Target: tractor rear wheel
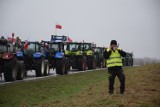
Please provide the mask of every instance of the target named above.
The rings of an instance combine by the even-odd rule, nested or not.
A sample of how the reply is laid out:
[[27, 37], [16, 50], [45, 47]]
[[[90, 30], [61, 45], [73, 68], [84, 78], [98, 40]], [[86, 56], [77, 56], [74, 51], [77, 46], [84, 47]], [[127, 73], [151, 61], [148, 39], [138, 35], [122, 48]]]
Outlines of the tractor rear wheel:
[[88, 67], [88, 69], [96, 69], [96, 62], [94, 58], [95, 57], [89, 57], [87, 61]]
[[82, 71], [86, 70], [86, 62], [85, 58], [79, 58], [78, 61], [78, 70]]
[[65, 73], [65, 63], [64, 59], [57, 59], [56, 62], [56, 73], [62, 75]]
[[106, 68], [106, 61], [103, 57], [103, 61], [102, 66], [104, 68]]
[[64, 74], [68, 74], [68, 73], [70, 70], [70, 62], [68, 58], [66, 58], [65, 63], [65, 70]]
[[16, 58], [12, 58], [14, 59], [7, 60], [5, 61], [4, 68], [4, 78], [6, 82], [13, 81], [15, 81], [16, 80], [18, 67], [17, 60]]
[[98, 59], [97, 64], [97, 65], [100, 69], [101, 67], [102, 69], [103, 63], [102, 59]]

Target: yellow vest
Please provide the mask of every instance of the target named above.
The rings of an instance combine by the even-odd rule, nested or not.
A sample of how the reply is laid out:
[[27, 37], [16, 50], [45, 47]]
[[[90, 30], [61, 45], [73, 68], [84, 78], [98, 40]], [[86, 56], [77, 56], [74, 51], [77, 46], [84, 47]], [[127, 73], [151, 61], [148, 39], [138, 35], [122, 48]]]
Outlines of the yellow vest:
[[[110, 67], [119, 66], [123, 66], [122, 59], [120, 54], [117, 49], [114, 53], [114, 51], [111, 51], [111, 55], [109, 57], [106, 61], [106, 63], [107, 65], [105, 66]], [[107, 52], [111, 49], [106, 49], [107, 51]]]

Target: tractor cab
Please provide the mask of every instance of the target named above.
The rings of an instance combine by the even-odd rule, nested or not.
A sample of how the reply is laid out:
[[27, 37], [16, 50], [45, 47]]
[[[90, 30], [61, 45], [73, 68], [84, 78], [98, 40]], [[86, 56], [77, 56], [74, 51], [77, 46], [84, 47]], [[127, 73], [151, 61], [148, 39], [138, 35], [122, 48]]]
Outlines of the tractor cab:
[[14, 44], [13, 46], [12, 42], [10, 42], [5, 39], [0, 39], [0, 53], [13, 53], [14, 51]]
[[82, 55], [83, 53], [83, 49], [82, 45], [83, 47], [82, 43], [72, 42], [73, 43], [68, 43], [67, 46], [65, 53], [67, 55], [73, 55], [71, 56], [76, 55], [79, 56], [77, 55]]
[[83, 42], [83, 50], [87, 58], [87, 61], [88, 69], [96, 69], [96, 62], [95, 57], [96, 59], [95, 53], [94, 55], [95, 44], [91, 43], [87, 43]]
[[96, 57], [96, 63], [97, 67], [101, 68], [105, 68], [106, 66], [106, 62], [104, 57], [104, 53], [105, 49], [104, 47], [95, 47], [94, 52], [94, 53]]
[[26, 42], [24, 45], [24, 55], [30, 57], [35, 56], [36, 58], [36, 54], [39, 52], [41, 52], [40, 47], [40, 43], [38, 42]]

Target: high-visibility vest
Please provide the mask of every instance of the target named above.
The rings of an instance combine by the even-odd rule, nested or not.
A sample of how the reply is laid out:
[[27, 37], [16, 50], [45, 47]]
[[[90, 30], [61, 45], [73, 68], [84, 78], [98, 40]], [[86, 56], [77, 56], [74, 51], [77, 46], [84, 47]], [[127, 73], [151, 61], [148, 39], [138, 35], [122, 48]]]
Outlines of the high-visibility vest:
[[[109, 57], [106, 61], [106, 63], [107, 65], [105, 66], [110, 67], [119, 66], [123, 66], [122, 59], [120, 54], [117, 49], [114, 53], [114, 51], [111, 51], [111, 53]], [[110, 50], [110, 49], [106, 49], [108, 53]]]

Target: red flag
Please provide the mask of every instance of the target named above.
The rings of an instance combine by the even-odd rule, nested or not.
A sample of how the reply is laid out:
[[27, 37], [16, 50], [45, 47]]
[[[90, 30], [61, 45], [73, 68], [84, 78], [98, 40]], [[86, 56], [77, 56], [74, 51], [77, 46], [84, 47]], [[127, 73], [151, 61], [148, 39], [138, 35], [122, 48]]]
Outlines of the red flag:
[[27, 50], [28, 48], [28, 41], [25, 41], [24, 48], [24, 50]]
[[56, 25], [56, 29], [62, 29], [62, 26], [60, 25]]
[[72, 39], [68, 37], [68, 42], [72, 42]]
[[8, 39], [8, 41], [13, 42], [15, 43], [16, 41], [16, 39], [11, 37], [7, 37]]

